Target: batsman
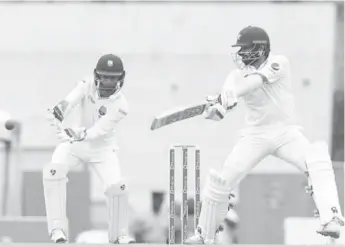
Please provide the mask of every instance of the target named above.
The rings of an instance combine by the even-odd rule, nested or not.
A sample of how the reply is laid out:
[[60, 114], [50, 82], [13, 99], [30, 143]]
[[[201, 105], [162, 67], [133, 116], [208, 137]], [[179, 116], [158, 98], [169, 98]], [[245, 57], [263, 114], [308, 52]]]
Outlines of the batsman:
[[[80, 81], [70, 93], [54, 107], [48, 110], [48, 118], [51, 125], [55, 128], [57, 136], [60, 141], [54, 152], [50, 163], [43, 168], [43, 179], [45, 203], [49, 235], [53, 243], [64, 243], [68, 241], [67, 233], [66, 198], [66, 185], [68, 181], [67, 175], [70, 169], [81, 164], [89, 165], [102, 182], [107, 203], [109, 226], [109, 243], [126, 244], [136, 242], [128, 234], [128, 194], [126, 181], [121, 176], [121, 172], [117, 155], [117, 148], [115, 130], [120, 121], [124, 119], [128, 112], [128, 103], [121, 90], [124, 84], [125, 72], [121, 58], [112, 54], [108, 54], [99, 58], [91, 78]], [[78, 120], [74, 126], [64, 126], [64, 121], [74, 108], [77, 112]]]
[[317, 232], [322, 235], [334, 238], [339, 238], [344, 219], [341, 212], [333, 167], [330, 157], [327, 143], [323, 141], [310, 142], [303, 134], [295, 116], [295, 103], [291, 85], [289, 60], [284, 56], [271, 53], [269, 36], [261, 27], [249, 26], [240, 31], [237, 38], [237, 42], [232, 47], [237, 50], [232, 55], [238, 68], [230, 72], [219, 95], [207, 97], [208, 104], [203, 117], [211, 120], [220, 121], [242, 99], [246, 106], [246, 126], [241, 130], [236, 144], [228, 156], [220, 172], [211, 170], [207, 181], [199, 223], [194, 236], [186, 240], [185, 244], [203, 244], [214, 243], [218, 226], [224, 219], [228, 211], [228, 201], [229, 189], [235, 189], [244, 177], [263, 159], [269, 155], [277, 157], [293, 165], [306, 175], [312, 191], [312, 197], [319, 212], [320, 226]]

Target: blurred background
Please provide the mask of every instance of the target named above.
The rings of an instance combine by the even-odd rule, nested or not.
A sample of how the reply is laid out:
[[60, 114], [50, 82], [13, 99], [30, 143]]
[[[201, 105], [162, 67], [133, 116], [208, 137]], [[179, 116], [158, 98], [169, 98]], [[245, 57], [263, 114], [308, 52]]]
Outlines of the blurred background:
[[[247, 25], [256, 25], [265, 29], [270, 35], [273, 53], [286, 55], [290, 60], [299, 119], [309, 140], [324, 140], [329, 144], [335, 170], [341, 204], [344, 209], [344, 2], [306, 1], [253, 1], [249, 2], [213, 1], [120, 1], [116, 2], [98, 1], [14, 1], [0, 1], [0, 65], [1, 71], [0, 118], [4, 122], [11, 119], [16, 121], [16, 128], [7, 131], [1, 124], [0, 181], [0, 235], [3, 242], [45, 242], [49, 240], [47, 234], [41, 175], [41, 168], [49, 162], [57, 141], [45, 118], [46, 109], [53, 106], [69, 92], [79, 80], [92, 74], [98, 58], [105, 53], [113, 53], [122, 57], [127, 74], [123, 90], [130, 104], [130, 113], [118, 128], [119, 155], [124, 176], [129, 180], [131, 216], [131, 233], [139, 242], [166, 243], [168, 220], [167, 205], [169, 148], [172, 143], [197, 144], [201, 150], [201, 186], [205, 181], [209, 167], [220, 168], [234, 144], [236, 135], [243, 122], [244, 111], [241, 105], [220, 122], [205, 121], [201, 118], [196, 118], [152, 132], [149, 128], [154, 115], [172, 107], [198, 102], [219, 90], [228, 74], [234, 67], [230, 53], [230, 45], [235, 42], [238, 32]], [[221, 237], [222, 243], [269, 244], [313, 244], [326, 241], [314, 233], [318, 223], [313, 216], [314, 206], [310, 196], [305, 193], [306, 180], [295, 168], [279, 160], [269, 157], [259, 164], [242, 183], [236, 192], [236, 208], [229, 211]], [[68, 197], [69, 234], [72, 242], [106, 242], [107, 217], [102, 187], [96, 176], [85, 167], [79, 167], [69, 173]], [[193, 178], [191, 172], [189, 180], [190, 205], [193, 205]], [[191, 222], [194, 212], [189, 206]]]

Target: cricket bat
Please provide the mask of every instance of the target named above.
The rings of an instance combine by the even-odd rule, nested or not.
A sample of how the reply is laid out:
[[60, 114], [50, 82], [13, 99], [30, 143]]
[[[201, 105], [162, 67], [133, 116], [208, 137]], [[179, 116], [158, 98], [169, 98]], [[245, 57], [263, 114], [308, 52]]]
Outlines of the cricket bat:
[[198, 116], [203, 114], [208, 103], [204, 102], [205, 103], [191, 105], [182, 107], [165, 112], [164, 112], [160, 115], [155, 117], [151, 125], [151, 130], [155, 130], [160, 128], [171, 124]]

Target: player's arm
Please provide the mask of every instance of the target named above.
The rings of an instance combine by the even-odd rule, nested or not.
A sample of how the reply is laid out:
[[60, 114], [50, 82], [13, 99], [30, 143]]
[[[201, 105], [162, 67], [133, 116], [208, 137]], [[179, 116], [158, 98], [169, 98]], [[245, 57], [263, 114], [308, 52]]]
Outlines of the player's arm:
[[238, 98], [239, 98], [263, 86], [264, 82], [263, 77], [260, 75], [256, 73], [246, 76], [246, 77], [243, 81], [243, 82], [238, 84], [235, 91], [234, 92]]
[[127, 116], [128, 112], [128, 104], [125, 98], [123, 96], [118, 99], [115, 100], [114, 104], [111, 105], [107, 111], [106, 115], [102, 117], [90, 128], [86, 130], [86, 134], [85, 139], [86, 141], [100, 138], [109, 133], [113, 131], [117, 124]]
[[235, 82], [231, 83], [231, 86], [227, 87], [224, 87], [218, 97], [218, 102], [228, 111], [232, 109], [233, 107], [237, 105], [238, 101], [238, 99], [255, 90], [263, 86], [265, 82], [265, 77], [261, 74], [260, 74], [256, 72], [248, 75], [240, 82], [236, 84]]
[[218, 97], [218, 101], [221, 106], [226, 110], [226, 112], [230, 110], [237, 105], [238, 101], [238, 99], [255, 90], [263, 86], [266, 80], [266, 78], [263, 74], [256, 72], [246, 76], [240, 83], [236, 83], [234, 82], [228, 87], [223, 88], [221, 92]]
[[112, 103], [107, 105], [106, 114], [99, 119], [93, 126], [87, 129], [83, 127], [77, 128], [69, 128], [63, 129], [63, 137], [59, 139], [61, 139], [64, 141], [68, 141], [72, 143], [82, 141], [91, 141], [99, 138], [103, 138], [107, 134], [113, 131], [117, 124], [127, 115], [128, 111], [128, 105], [126, 99], [122, 96], [112, 101]]
[[228, 112], [238, 104], [238, 100], [239, 98], [256, 89], [261, 87], [264, 83], [262, 76], [258, 74], [253, 74], [249, 75], [240, 83], [236, 83], [233, 76], [229, 75], [222, 89], [220, 94], [215, 97], [209, 97], [207, 100], [210, 102], [204, 113], [204, 118], [218, 121], [222, 120], [225, 116], [227, 112]]
[[62, 122], [67, 115], [69, 111], [79, 104], [84, 96], [86, 92], [87, 84], [84, 80], [79, 82], [78, 83], [72, 91], [62, 100], [50, 110], [54, 118]]
[[252, 73], [245, 76], [244, 80], [239, 83], [232, 83], [234, 86], [227, 88], [222, 92], [220, 97], [224, 102], [228, 102], [227, 106], [233, 104], [234, 100], [235, 99], [242, 97], [251, 92], [261, 87], [265, 84], [270, 84], [275, 83], [285, 77], [289, 64], [287, 59], [283, 56], [279, 56], [273, 61], [271, 61], [262, 68]]

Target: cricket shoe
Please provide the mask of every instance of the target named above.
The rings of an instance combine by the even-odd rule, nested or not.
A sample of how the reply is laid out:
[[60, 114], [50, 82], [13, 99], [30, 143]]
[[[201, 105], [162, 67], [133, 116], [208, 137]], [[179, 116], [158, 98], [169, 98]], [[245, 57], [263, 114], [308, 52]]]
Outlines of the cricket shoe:
[[185, 240], [184, 244], [193, 245], [212, 244], [219, 244], [219, 233], [224, 230], [224, 225], [222, 224], [221, 223], [215, 233], [215, 235], [213, 239], [209, 239], [205, 240], [204, 236], [203, 238], [202, 230], [199, 226], [197, 229], [195, 235]]
[[118, 237], [116, 241], [115, 240], [114, 244], [134, 244], [136, 243], [135, 239], [129, 236], [121, 236], [119, 237]]
[[200, 245], [205, 244], [204, 238], [199, 234], [197, 234], [191, 237], [186, 239], [184, 243], [184, 244], [189, 245]]
[[221, 244], [220, 239], [220, 232], [224, 231], [224, 223], [221, 223], [216, 231], [215, 237], [213, 241], [213, 244], [218, 245], [216, 244]]
[[62, 244], [67, 242], [68, 240], [68, 239], [66, 235], [62, 229], [56, 229], [54, 230], [53, 230], [50, 237], [51, 237], [51, 241], [54, 243], [57, 243]]
[[344, 221], [338, 217], [336, 215], [332, 220], [324, 225], [321, 226], [320, 229], [317, 230], [317, 233], [324, 236], [331, 237], [337, 239], [340, 237], [341, 227], [345, 226], [344, 225]]

